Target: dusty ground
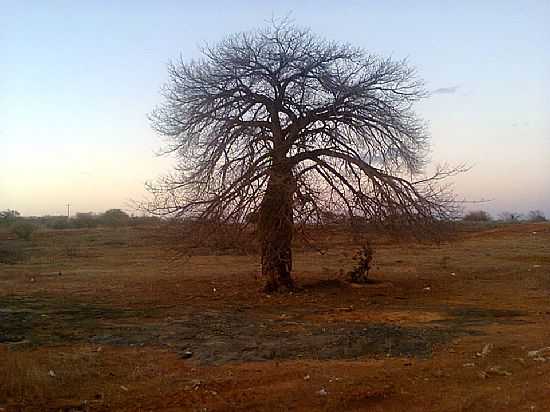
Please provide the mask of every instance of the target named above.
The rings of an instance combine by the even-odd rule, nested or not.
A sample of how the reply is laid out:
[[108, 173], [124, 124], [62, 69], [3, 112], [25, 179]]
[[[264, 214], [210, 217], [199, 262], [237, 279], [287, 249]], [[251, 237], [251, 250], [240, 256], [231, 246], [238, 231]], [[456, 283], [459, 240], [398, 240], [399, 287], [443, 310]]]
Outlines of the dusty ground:
[[550, 410], [550, 347], [550, 288], [550, 224], [520, 224], [463, 232], [456, 241], [437, 246], [390, 243], [377, 239], [373, 284], [362, 286], [349, 284], [341, 274], [351, 268], [354, 249], [348, 235], [331, 229], [311, 234], [324, 255], [300, 245], [295, 255], [295, 271], [300, 289], [292, 294], [265, 295], [259, 291], [258, 258], [205, 250], [187, 262], [174, 261], [162, 236], [148, 228], [48, 231], [37, 233], [31, 243], [14, 240], [6, 233], [0, 233], [0, 248], [13, 250], [0, 256], [7, 264], [0, 263], [0, 410], [127, 411], [256, 411], [317, 410], [340, 411], [535, 411]]

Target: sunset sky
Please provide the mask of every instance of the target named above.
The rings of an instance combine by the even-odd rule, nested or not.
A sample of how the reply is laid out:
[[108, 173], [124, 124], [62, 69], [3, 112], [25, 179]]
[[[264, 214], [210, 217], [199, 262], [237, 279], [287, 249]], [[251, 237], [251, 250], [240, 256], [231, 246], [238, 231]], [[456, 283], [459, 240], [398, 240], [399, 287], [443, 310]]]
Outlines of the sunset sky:
[[453, 181], [459, 198], [491, 201], [466, 207], [487, 210], [495, 215], [504, 210], [525, 213], [532, 209], [541, 209], [550, 217], [550, 1], [417, 1], [285, 1], [269, 2], [247, 1], [86, 1], [45, 1], [4, 1], [0, 13], [0, 210], [15, 209], [26, 215], [63, 214], [69, 202], [74, 212], [100, 212], [110, 208], [128, 208], [131, 201], [145, 197], [144, 183], [170, 171], [172, 160], [156, 156], [164, 141], [151, 130], [146, 116], [161, 100], [159, 89], [167, 79], [166, 63], [182, 54], [184, 59], [197, 58], [200, 44], [216, 41], [231, 33], [260, 27], [273, 17], [290, 16], [298, 25], [310, 27], [314, 32], [329, 39], [345, 42], [398, 59], [407, 57], [425, 81], [432, 95], [416, 107], [420, 115], [430, 123], [433, 164], [447, 162], [451, 164], [466, 163], [473, 169]]

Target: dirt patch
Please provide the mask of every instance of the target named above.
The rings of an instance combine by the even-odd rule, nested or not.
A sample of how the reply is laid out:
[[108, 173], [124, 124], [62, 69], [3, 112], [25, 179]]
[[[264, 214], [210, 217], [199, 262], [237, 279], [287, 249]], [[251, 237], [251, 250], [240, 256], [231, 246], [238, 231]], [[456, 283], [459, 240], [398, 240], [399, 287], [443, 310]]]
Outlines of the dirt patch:
[[275, 316], [271, 313], [260, 313], [250, 310], [218, 311], [207, 310], [168, 316], [167, 312], [144, 311], [103, 307], [74, 302], [61, 303], [50, 299], [12, 297], [0, 299], [0, 341], [7, 343], [27, 342], [30, 346], [45, 345], [56, 345], [69, 342], [90, 343], [99, 345], [148, 346], [169, 347], [187, 357], [190, 351], [194, 360], [204, 364], [219, 364], [235, 361], [249, 361], [301, 359], [349, 359], [366, 356], [429, 357], [435, 347], [445, 344], [455, 337], [473, 333], [455, 325], [405, 326], [397, 323], [404, 321], [395, 312], [389, 316], [351, 321], [347, 319], [328, 319], [321, 322], [307, 319], [304, 312], [296, 312], [287, 317]]
[[[106, 322], [117, 320], [119, 322], [127, 318], [143, 317], [143, 311], [131, 309], [123, 309], [104, 307], [66, 300], [61, 302], [51, 298], [37, 297], [13, 297], [0, 297], [0, 342], [8, 342], [12, 343], [27, 342], [30, 346], [63, 344], [91, 339], [100, 331], [107, 328]], [[135, 326], [125, 330], [128, 337], [127, 341], [131, 342], [131, 337], [135, 332]]]
[[533, 255], [504, 256], [499, 256], [500, 259], [516, 262], [520, 262], [529, 264], [550, 265], [550, 256], [531, 254]]
[[[365, 356], [413, 356], [425, 357], [430, 356], [434, 347], [446, 343], [455, 336], [470, 333], [464, 330], [434, 327], [407, 327], [389, 324], [379, 324], [367, 322], [353, 323], [349, 322], [327, 323], [323, 324], [318, 322], [244, 317], [242, 315], [215, 313], [194, 314], [191, 319], [178, 321], [173, 329], [181, 348], [193, 352], [194, 358], [203, 363], [219, 364], [231, 361], [256, 361], [278, 359], [350, 359]], [[301, 331], [296, 334], [295, 327], [300, 326]]]
[[407, 324], [412, 325], [441, 321], [448, 317], [445, 313], [425, 311], [399, 310], [372, 310], [366, 309], [356, 310], [352, 308], [343, 307], [325, 314], [316, 315], [309, 317], [312, 321], [331, 322], [358, 322], [381, 323], [387, 323], [401, 325]]
[[452, 324], [463, 327], [468, 326], [475, 326], [495, 324], [519, 324], [529, 322], [522, 318], [528, 315], [527, 313], [522, 311], [509, 309], [498, 309], [474, 307], [459, 307], [455, 308], [448, 308], [447, 313], [452, 318], [439, 321], [439, 323]]

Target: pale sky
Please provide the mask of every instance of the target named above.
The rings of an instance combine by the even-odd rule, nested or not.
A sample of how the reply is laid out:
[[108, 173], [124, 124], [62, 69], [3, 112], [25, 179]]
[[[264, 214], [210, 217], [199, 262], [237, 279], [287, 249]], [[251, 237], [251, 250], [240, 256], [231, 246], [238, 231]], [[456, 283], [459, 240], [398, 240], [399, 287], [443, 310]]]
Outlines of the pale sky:
[[144, 198], [144, 181], [153, 180], [171, 169], [171, 160], [154, 156], [164, 143], [150, 128], [146, 115], [161, 101], [159, 89], [167, 79], [166, 62], [181, 55], [186, 59], [196, 58], [202, 42], [215, 42], [230, 33], [256, 28], [272, 18], [290, 15], [298, 25], [309, 26], [317, 34], [399, 59], [408, 57], [433, 95], [418, 106], [418, 113], [430, 123], [434, 163], [465, 163], [473, 167], [470, 172], [454, 179], [456, 191], [460, 198], [492, 201], [469, 208], [489, 210], [493, 215], [505, 210], [525, 213], [532, 209], [542, 209], [550, 218], [550, 1], [311, 1], [115, 1], [0, 1], [0, 210], [15, 209], [26, 215], [65, 214], [65, 203], [71, 203], [73, 212], [100, 212], [110, 208], [127, 208], [130, 201]]

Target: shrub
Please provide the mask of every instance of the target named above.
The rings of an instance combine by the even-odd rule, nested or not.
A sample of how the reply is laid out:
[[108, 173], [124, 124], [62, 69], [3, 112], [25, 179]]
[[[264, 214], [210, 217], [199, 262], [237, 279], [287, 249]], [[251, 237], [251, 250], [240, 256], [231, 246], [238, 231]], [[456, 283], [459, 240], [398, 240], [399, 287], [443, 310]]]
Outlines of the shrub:
[[58, 230], [67, 229], [71, 228], [71, 224], [69, 219], [65, 216], [45, 216], [40, 218], [40, 222], [44, 225], [49, 228]]
[[462, 219], [463, 221], [474, 222], [488, 222], [492, 220], [490, 214], [485, 211], [481, 210], [477, 211], [471, 211], [464, 215]]
[[100, 217], [100, 222], [107, 226], [116, 227], [125, 226], [129, 225], [130, 221], [130, 216], [122, 210], [118, 209], [110, 209], [103, 213]]
[[0, 244], [0, 264], [7, 264], [12, 265], [25, 260], [26, 256], [21, 246], [15, 243], [18, 243], [15, 241], [11, 241], [8, 243]]
[[72, 222], [76, 228], [94, 228], [98, 226], [99, 224], [98, 217], [91, 212], [87, 212], [89, 213], [77, 213], [75, 217]]
[[367, 241], [356, 254], [353, 258], [356, 262], [354, 267], [348, 274], [353, 282], [360, 283], [366, 283], [368, 280], [368, 274], [371, 267], [371, 263], [373, 258], [374, 251], [369, 241]]
[[12, 225], [11, 230], [17, 237], [17, 238], [29, 241], [31, 238], [33, 233], [37, 227], [33, 224], [29, 222], [21, 221]]

